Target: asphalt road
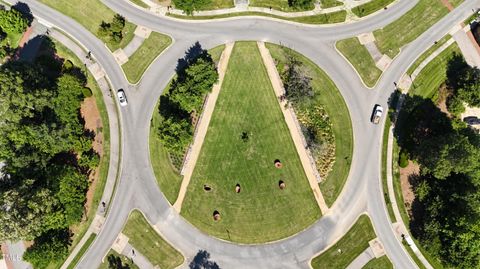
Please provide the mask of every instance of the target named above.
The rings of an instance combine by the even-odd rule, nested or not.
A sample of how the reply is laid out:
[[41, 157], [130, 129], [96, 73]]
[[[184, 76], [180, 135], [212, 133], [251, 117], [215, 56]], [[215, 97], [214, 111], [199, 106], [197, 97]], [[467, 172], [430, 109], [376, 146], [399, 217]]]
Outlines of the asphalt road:
[[[97, 238], [76, 268], [96, 269], [122, 228], [130, 211], [134, 208], [141, 209], [167, 240], [184, 254], [189, 261], [200, 250], [207, 250], [213, 259], [223, 268], [307, 268], [311, 258], [347, 232], [361, 213], [367, 212], [372, 220], [376, 233], [384, 245], [387, 254], [396, 268], [416, 268], [401, 244], [395, 237], [387, 213], [381, 186], [381, 144], [383, 123], [377, 126], [370, 124], [369, 119], [374, 104], [381, 104], [386, 107], [388, 98], [394, 90], [394, 84], [411, 64], [423, 51], [449, 31], [451, 27], [468, 16], [472, 9], [479, 6], [480, 0], [466, 0], [461, 6], [450, 13], [416, 40], [403, 48], [401, 53], [394, 60], [374, 89], [368, 89], [363, 85], [355, 71], [334, 49], [334, 41], [377, 29], [390, 23], [413, 7], [418, 1], [400, 0], [398, 4], [372, 17], [355, 23], [331, 26], [305, 26], [266, 19], [249, 17], [207, 22], [183, 22], [160, 17], [134, 7], [125, 0], [105, 0], [105, 4], [134, 23], [174, 37], [174, 44], [159, 57], [147, 71], [140, 84], [136, 86], [129, 85], [114, 58], [102, 42], [75, 21], [33, 0], [24, 0], [30, 7], [34, 15], [41, 18], [68, 33], [89, 49], [105, 70], [115, 89], [125, 88], [130, 105], [121, 109], [122, 133], [122, 153], [121, 174], [115, 196], [105, 223]], [[238, 245], [210, 237], [198, 230], [173, 211], [170, 205], [158, 187], [149, 160], [148, 140], [150, 120], [158, 98], [172, 76], [178, 59], [183, 57], [185, 51], [197, 41], [206, 49], [234, 40], [263, 40], [288, 46], [302, 53], [322, 68], [338, 86], [348, 106], [354, 133], [354, 149], [352, 163], [348, 180], [341, 194], [331, 208], [330, 212], [304, 231], [296, 235], [277, 242], [259, 245]]]

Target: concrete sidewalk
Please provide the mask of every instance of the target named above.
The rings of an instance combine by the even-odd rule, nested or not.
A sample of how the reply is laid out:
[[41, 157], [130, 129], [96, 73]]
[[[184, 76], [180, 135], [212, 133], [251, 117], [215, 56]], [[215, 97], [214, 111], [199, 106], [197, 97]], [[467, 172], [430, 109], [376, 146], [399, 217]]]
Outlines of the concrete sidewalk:
[[[480, 67], [480, 52], [479, 47], [469, 29], [469, 25], [468, 28], [460, 29], [454, 33], [453, 32], [453, 37], [457, 43], [467, 63], [471, 66]], [[466, 30], [470, 33], [471, 37], [464, 31]]]

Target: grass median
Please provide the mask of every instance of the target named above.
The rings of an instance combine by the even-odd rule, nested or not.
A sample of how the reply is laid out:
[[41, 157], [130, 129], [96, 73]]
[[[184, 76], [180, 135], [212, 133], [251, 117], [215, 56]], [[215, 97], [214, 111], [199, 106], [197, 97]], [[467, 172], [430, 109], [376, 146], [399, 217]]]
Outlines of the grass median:
[[335, 268], [345, 268], [360, 254], [370, 246], [368, 242], [376, 237], [373, 227], [369, 218], [367, 215], [361, 215], [360, 217], [350, 230], [336, 243], [327, 250], [313, 259], [311, 265], [314, 269]]
[[382, 72], [376, 65], [373, 59], [365, 46], [362, 45], [357, 37], [341, 40], [336, 43], [337, 48], [353, 66], [356, 70], [360, 76], [363, 82], [369, 87], [373, 87], [381, 76]]
[[374, 35], [376, 39], [376, 43], [378, 48], [383, 54], [387, 54], [390, 58], [394, 58], [399, 52], [400, 48], [414, 40], [448, 13], [448, 9], [444, 6], [440, 0], [419, 0], [419, 2], [410, 10], [398, 19], [381, 29], [374, 31]]
[[140, 211], [135, 210], [130, 213], [127, 223], [124, 228], [123, 232], [129, 239], [129, 243], [152, 263], [152, 265], [167, 269], [179, 267], [184, 262], [184, 258], [180, 252], [179, 252], [163, 239], [150, 225]]
[[324, 107], [332, 123], [332, 127], [335, 138], [335, 162], [326, 179], [320, 183], [320, 187], [325, 200], [328, 206], [332, 205], [340, 193], [348, 177], [353, 151], [353, 133], [348, 109], [342, 96], [336, 86], [326, 73], [310, 60], [304, 56], [292, 50], [273, 44], [268, 43], [266, 45], [275, 61], [281, 64], [286, 64], [285, 53], [287, 51], [304, 64], [307, 73], [312, 79], [311, 83], [315, 92], [314, 100]]
[[225, 14], [218, 15], [204, 16], [195, 16], [179, 15], [167, 13], [167, 17], [168, 16], [180, 19], [197, 20], [208, 20], [215, 19], [228, 18], [242, 16], [257, 16], [274, 18], [279, 19], [301, 23], [308, 24], [331, 24], [343, 22], [346, 20], [346, 11], [344, 10], [334, 12], [321, 14], [309, 16], [295, 17], [284, 17], [261, 12], [253, 12], [249, 11], [245, 12], [237, 12]]
[[[255, 42], [237, 42], [233, 49], [219, 96], [208, 129], [183, 205], [181, 214], [195, 226], [212, 235], [227, 240], [244, 243], [259, 243], [277, 240], [292, 235], [305, 229], [320, 217], [320, 212], [297, 153], [258, 49]], [[215, 211], [220, 212], [221, 220], [215, 221], [213, 217]], [[275, 159], [280, 160], [284, 167], [275, 168]], [[287, 185], [283, 190], [279, 187], [281, 180]], [[235, 192], [236, 184], [240, 184], [241, 192]], [[204, 185], [211, 187], [210, 191], [204, 189]]]
[[330, 7], [340, 6], [344, 4], [345, 3], [335, 0], [320, 0], [320, 3], [321, 7], [325, 9], [326, 8], [332, 8]]
[[116, 14], [99, 0], [83, 0], [80, 5], [77, 1], [61, 0], [39, 0], [43, 3], [75, 20], [100, 39], [106, 43], [110, 50], [114, 51], [119, 48], [123, 48], [132, 40], [134, 33], [135, 25], [127, 21], [124, 29], [122, 33], [123, 37], [122, 41], [119, 43], [112, 42], [108, 37], [102, 37], [97, 34], [100, 24], [104, 21], [111, 22], [114, 16]]
[[159, 55], [172, 43], [172, 39], [169, 36], [155, 32], [152, 32], [148, 38], [144, 40], [141, 46], [131, 55], [126, 63], [122, 65], [122, 67], [129, 82], [134, 84], [138, 82], [146, 70], [155, 59]]
[[392, 269], [394, 268], [393, 265], [387, 256], [383, 256], [379, 258], [374, 258], [368, 262], [365, 266], [362, 267], [362, 269]]
[[353, 8], [352, 7], [352, 12], [359, 17], [363, 17], [371, 14], [379, 10], [383, 9], [390, 4], [396, 0], [373, 0], [371, 1], [366, 3]]

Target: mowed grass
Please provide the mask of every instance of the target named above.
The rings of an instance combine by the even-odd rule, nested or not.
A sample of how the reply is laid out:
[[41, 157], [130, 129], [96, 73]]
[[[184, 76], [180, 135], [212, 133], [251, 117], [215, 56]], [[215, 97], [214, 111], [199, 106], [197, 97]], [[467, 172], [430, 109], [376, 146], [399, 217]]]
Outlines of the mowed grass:
[[235, 6], [233, 0], [212, 0], [212, 1], [200, 10], [208, 10], [223, 9], [232, 8]]
[[289, 6], [288, 1], [289, 0], [250, 0], [249, 2], [249, 6], [256, 7], [261, 7], [270, 8], [286, 12], [294, 12], [314, 9], [314, 6], [312, 2], [312, 5], [306, 8], [302, 9]]
[[166, 269], [172, 268], [176, 268], [184, 262], [184, 258], [180, 252], [179, 252], [163, 239], [149, 224], [140, 211], [135, 210], [132, 211], [124, 228], [123, 232], [129, 239], [129, 243], [150, 261], [155, 266]]
[[110, 250], [105, 257], [104, 261], [102, 262], [98, 268], [99, 269], [110, 269], [108, 258], [111, 256], [115, 257], [117, 260], [118, 258], [122, 261], [122, 265], [128, 265], [128, 267], [122, 267], [118, 269], [139, 269], [139, 267], [130, 259], [123, 255], [119, 254], [115, 251], [114, 250]]
[[[373, 227], [369, 218], [367, 215], [362, 215], [350, 230], [336, 243], [327, 250], [312, 260], [311, 264], [314, 269], [337, 268], [345, 268], [360, 254], [369, 247], [368, 242], [376, 237]], [[340, 254], [337, 249], [342, 249]]]
[[[183, 205], [181, 213], [187, 220], [202, 230], [214, 236], [227, 240], [244, 243], [261, 243], [280, 239], [294, 234], [304, 229], [320, 217], [320, 213], [292, 140], [255, 42], [237, 42], [234, 47], [223, 83], [197, 163]], [[281, 169], [275, 168], [274, 159], [278, 159], [284, 164]], [[221, 215], [220, 221], [214, 221], [213, 213], [217, 209]], [[279, 190], [279, 180], [286, 182], [286, 189]], [[248, 132], [248, 141], [244, 142], [241, 137], [243, 132]], [[235, 187], [238, 182], [241, 186], [241, 193], [235, 193]], [[204, 183], [213, 189], [208, 192], [204, 191]]]
[[327, 8], [343, 5], [343, 2], [342, 2], [335, 0], [320, 0], [320, 4], [322, 8]]
[[371, 14], [379, 10], [383, 9], [390, 4], [396, 0], [373, 0], [371, 1], [353, 8], [352, 12], [359, 17], [363, 17]]
[[420, 96], [424, 98], [431, 98], [438, 90], [441, 85], [445, 82], [447, 78], [446, 73], [449, 60], [456, 54], [461, 54], [460, 50], [457, 44], [453, 43], [429, 63], [425, 66], [415, 79], [409, 91], [409, 95], [416, 95]]
[[393, 265], [387, 256], [383, 256], [379, 258], [375, 258], [369, 261], [366, 265], [361, 268], [364, 269], [393, 269]]
[[346, 18], [346, 11], [344, 10], [328, 13], [309, 16], [297, 17], [286, 17], [278, 16], [271, 14], [260, 12], [254, 12], [250, 11], [244, 12], [237, 12], [225, 14], [218, 15], [202, 16], [190, 16], [167, 13], [167, 17], [168, 16], [180, 19], [197, 20], [206, 20], [226, 18], [242, 16], [258, 16], [267, 17], [285, 20], [301, 23], [308, 24], [332, 24], [337, 23], [344, 22]]
[[332, 127], [335, 137], [335, 162], [332, 169], [324, 181], [320, 185], [323, 196], [328, 206], [332, 205], [340, 193], [348, 177], [353, 149], [353, 134], [349, 112], [344, 100], [337, 87], [324, 71], [319, 68], [316, 64], [304, 56], [290, 49], [273, 44], [266, 44], [266, 45], [274, 59], [279, 63], [285, 65], [286, 63], [286, 51], [292, 54], [303, 63], [307, 73], [312, 79], [311, 84], [315, 92], [313, 101], [323, 105], [329, 116], [333, 126]]
[[160, 53], [165, 49], [171, 44], [172, 40], [169, 36], [155, 32], [152, 32], [148, 38], [144, 40], [142, 44], [133, 54], [126, 63], [122, 65], [122, 67], [129, 82], [134, 84], [138, 82], [142, 76], [145, 71]]
[[416, 39], [419, 36], [448, 13], [448, 9], [441, 3], [441, 0], [420, 0], [415, 6], [401, 17], [400, 18], [381, 29], [374, 31], [374, 35], [376, 39], [376, 43], [378, 48], [382, 53], [387, 55], [392, 58], [398, 54], [400, 48]]
[[[178, 170], [172, 165], [168, 154], [161, 142], [158, 136], [158, 129], [161, 123], [159, 111], [159, 101], [153, 113], [151, 122], [149, 139], [150, 161], [158, 184], [162, 192], [170, 203], [173, 204], [177, 198], [182, 180]], [[221, 55], [226, 45], [220, 45], [208, 51], [215, 62], [218, 62]], [[170, 83], [163, 92], [165, 95], [169, 87]]]
[[362, 45], [357, 37], [350, 38], [338, 41], [336, 44], [337, 49], [346, 57], [348, 61], [352, 64], [359, 74], [363, 82], [369, 87], [373, 87], [381, 76], [382, 72], [376, 65], [373, 59], [369, 53], [366, 47]]
[[407, 71], [407, 74], [413, 74], [413, 73], [420, 64], [434, 52], [444, 44], [450, 39], [453, 37], [449, 34], [448, 34], [434, 44], [429, 48], [415, 60], [415, 62], [411, 65]]
[[123, 40], [119, 43], [115, 43], [111, 41], [106, 37], [101, 37], [96, 34], [102, 21], [111, 22], [115, 14], [114, 12], [98, 0], [83, 0], [80, 5], [78, 1], [60, 0], [39, 0], [43, 3], [74, 19], [92, 33], [107, 44], [108, 47], [113, 51], [119, 48], [123, 48], [132, 40], [135, 28], [135, 25], [127, 21], [123, 34]]

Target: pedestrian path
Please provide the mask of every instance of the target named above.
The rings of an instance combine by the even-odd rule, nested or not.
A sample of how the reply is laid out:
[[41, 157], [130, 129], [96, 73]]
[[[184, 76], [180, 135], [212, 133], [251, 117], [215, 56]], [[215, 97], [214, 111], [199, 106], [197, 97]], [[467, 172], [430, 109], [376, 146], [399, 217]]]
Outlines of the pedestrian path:
[[306, 175], [313, 192], [318, 205], [323, 215], [327, 213], [329, 208], [326, 204], [318, 184], [319, 182], [318, 177], [315, 175], [318, 174], [315, 164], [307, 150], [302, 139], [303, 135], [300, 129], [292, 107], [287, 105], [287, 100], [281, 98], [285, 93], [281, 79], [274, 62], [268, 50], [265, 46], [264, 42], [257, 42], [262, 58], [279, 103], [286, 123], [290, 131], [291, 136], [299, 156]]
[[217, 69], [219, 74], [218, 82], [213, 86], [212, 91], [208, 96], [201, 118], [197, 124], [195, 135], [193, 139], [193, 143], [189, 149], [186, 157], [186, 161], [182, 169], [183, 178], [178, 197], [173, 207], [177, 212], [181, 211], [182, 204], [196, 164], [204, 140], [207, 132], [211, 117], [213, 113], [216, 101], [218, 97], [226, 71], [230, 56], [233, 49], [234, 43], [227, 43], [219, 61]]
[[[471, 66], [480, 67], [480, 50], [478, 45], [470, 31], [470, 25], [459, 29], [452, 35], [454, 40], [456, 41], [467, 63]], [[467, 34], [470, 33], [470, 36]]]
[[355, 258], [355, 260], [350, 263], [346, 269], [358, 269], [362, 268], [371, 260], [375, 258], [373, 251], [369, 246], [367, 249], [363, 251], [360, 255]]

